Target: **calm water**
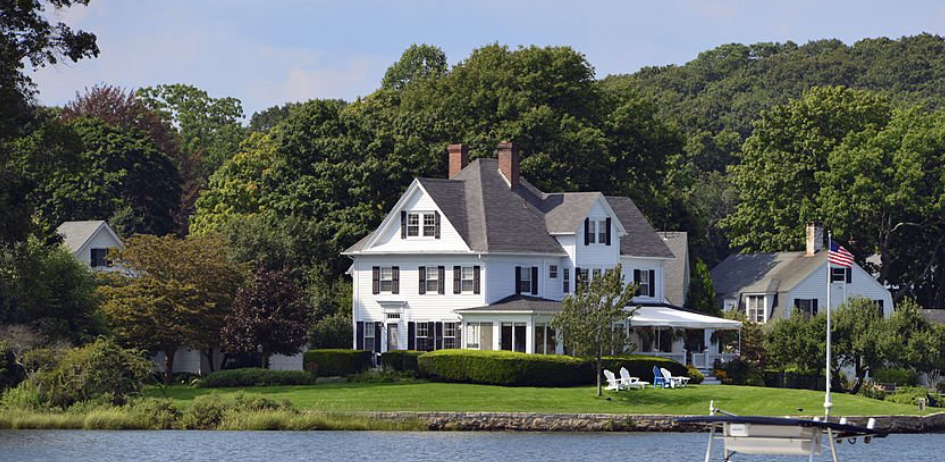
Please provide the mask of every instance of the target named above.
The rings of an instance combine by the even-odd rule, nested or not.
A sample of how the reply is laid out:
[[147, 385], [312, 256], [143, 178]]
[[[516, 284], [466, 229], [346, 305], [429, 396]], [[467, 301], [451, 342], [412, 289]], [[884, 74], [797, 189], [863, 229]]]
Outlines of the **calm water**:
[[[0, 431], [0, 462], [23, 462], [258, 462], [323, 461], [422, 462], [524, 462], [528, 461], [653, 462], [702, 461], [706, 436], [698, 434], [546, 434], [496, 433], [296, 432], [98, 431]], [[868, 445], [840, 446], [841, 461], [875, 462], [880, 461], [945, 461], [945, 435], [895, 435]], [[766, 459], [771, 462], [807, 460], [799, 457], [779, 457]], [[733, 460], [763, 460], [758, 458], [737, 457]], [[816, 460], [828, 460], [826, 453]]]

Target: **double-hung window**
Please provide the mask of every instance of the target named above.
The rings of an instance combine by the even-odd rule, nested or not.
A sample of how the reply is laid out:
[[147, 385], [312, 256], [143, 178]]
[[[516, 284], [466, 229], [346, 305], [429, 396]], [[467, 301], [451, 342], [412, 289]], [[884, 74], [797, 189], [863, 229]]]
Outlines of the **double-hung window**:
[[436, 233], [436, 219], [434, 213], [424, 213], [423, 216], [423, 237], [434, 237]]
[[607, 230], [607, 225], [605, 220], [597, 221], [597, 229], [598, 237], [597, 242], [603, 244], [607, 243], [606, 237], [608, 229]]
[[108, 259], [108, 248], [92, 248], [90, 254], [91, 252], [91, 267], [110, 267], [111, 263]]
[[429, 327], [429, 323], [425, 322], [416, 323], [416, 341], [417, 349], [421, 351], [432, 351], [433, 347], [432, 342], [429, 341], [431, 334]]
[[393, 292], [393, 267], [380, 267], [380, 292]]
[[558, 276], [558, 266], [556, 265], [550, 265], [549, 268], [549, 278], [552, 279], [556, 279]]
[[563, 268], [563, 293], [570, 293], [570, 269], [568, 268]]
[[408, 218], [407, 225], [407, 237], [418, 237], [420, 234], [420, 220], [422, 214], [416, 213], [411, 213], [406, 217]]
[[375, 351], [375, 329], [374, 323], [367, 323], [366, 321], [364, 331], [364, 350], [369, 351]]
[[474, 291], [474, 267], [461, 267], [461, 292], [466, 293], [470, 293]]
[[765, 323], [765, 297], [762, 295], [748, 295], [746, 299], [746, 307], [748, 319], [749, 321], [757, 323]]
[[522, 267], [518, 283], [519, 285], [519, 293], [532, 293], [532, 272], [530, 267]]
[[452, 349], [460, 347], [457, 342], [457, 331], [458, 327], [456, 322], [444, 322], [443, 325], [443, 349]]
[[591, 245], [597, 242], [597, 232], [598, 222], [594, 220], [589, 221], [589, 233], [588, 240]]
[[797, 310], [807, 319], [817, 315], [818, 309], [818, 299], [795, 299], [794, 303]]
[[638, 286], [638, 294], [644, 296], [649, 296], [651, 292], [650, 285], [651, 287], [652, 282], [650, 279], [651, 272], [647, 270], [642, 270], [635, 273], [638, 274], [638, 278], [636, 282]]
[[834, 283], [847, 283], [851, 282], [852, 278], [852, 268], [836, 267], [831, 267], [831, 275], [830, 280]]
[[425, 277], [426, 275], [425, 283], [426, 293], [431, 293], [435, 294], [439, 292], [439, 283], [440, 285], [438, 267], [434, 266], [426, 266]]

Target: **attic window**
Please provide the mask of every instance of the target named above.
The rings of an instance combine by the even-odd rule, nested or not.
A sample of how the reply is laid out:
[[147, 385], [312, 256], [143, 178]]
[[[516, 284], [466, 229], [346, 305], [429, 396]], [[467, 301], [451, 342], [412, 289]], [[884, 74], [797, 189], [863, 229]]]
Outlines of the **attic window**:
[[436, 231], [435, 222], [435, 217], [433, 213], [424, 214], [423, 223], [423, 235], [426, 237], [431, 237], [435, 236]]
[[420, 227], [419, 226], [420, 218], [420, 214], [414, 213], [408, 214], [407, 229], [407, 237], [414, 237], [419, 236]]
[[112, 266], [110, 261], [108, 259], [108, 248], [92, 248], [91, 251], [91, 259], [90, 263], [92, 268], [104, 267], [108, 267]]
[[440, 219], [438, 211], [431, 212], [402, 212], [401, 235], [401, 239], [422, 237], [440, 239]]

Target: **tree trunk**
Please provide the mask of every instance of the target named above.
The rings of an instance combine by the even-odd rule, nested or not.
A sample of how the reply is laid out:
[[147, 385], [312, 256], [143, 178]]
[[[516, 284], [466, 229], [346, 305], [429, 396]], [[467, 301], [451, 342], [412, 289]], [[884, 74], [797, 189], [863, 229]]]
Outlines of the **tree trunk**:
[[215, 372], [213, 348], [211, 348], [203, 351], [205, 355], [208, 360], [209, 366], [209, 371], [210, 373]]
[[261, 367], [264, 369], [268, 369], [269, 365], [270, 353], [263, 351], [261, 354]]
[[165, 385], [170, 385], [172, 381], [173, 373], [174, 357], [176, 354], [177, 347], [171, 348], [165, 348], [164, 351], [165, 358], [164, 361], [165, 370], [164, 375], [164, 379]]
[[600, 358], [597, 358], [595, 362], [596, 370], [597, 397], [602, 397], [602, 382], [601, 378], [602, 370], [602, 362]]

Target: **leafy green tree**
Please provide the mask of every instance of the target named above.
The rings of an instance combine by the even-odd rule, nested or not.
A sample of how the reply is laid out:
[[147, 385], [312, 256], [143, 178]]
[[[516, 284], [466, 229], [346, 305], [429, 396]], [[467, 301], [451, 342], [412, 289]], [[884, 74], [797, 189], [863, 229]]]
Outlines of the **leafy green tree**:
[[602, 396], [602, 365], [604, 356], [615, 353], [619, 354], [626, 351], [629, 343], [625, 329], [614, 326], [628, 321], [636, 310], [630, 305], [637, 289], [636, 284], [623, 282], [621, 265], [614, 269], [604, 272], [601, 276], [593, 278], [589, 283], [580, 285], [577, 291], [564, 299], [561, 312], [554, 316], [551, 323], [557, 333], [561, 335], [566, 346], [575, 355], [593, 361], [597, 378], [597, 396]]
[[926, 372], [933, 376], [938, 376], [941, 370], [945, 369], [945, 348], [945, 332], [942, 327], [931, 323], [922, 315], [921, 308], [911, 299], [905, 299], [897, 305], [893, 315], [887, 320], [885, 328], [880, 337], [879, 347], [883, 350], [886, 361], [906, 368], [910, 368], [920, 372]]
[[140, 88], [135, 94], [149, 108], [156, 111], [178, 128], [185, 153], [201, 160], [202, 168], [197, 171], [195, 179], [201, 184], [228, 159], [238, 151], [240, 142], [245, 138], [246, 130], [241, 124], [244, 115], [240, 100], [231, 97], [213, 98], [205, 91], [182, 83]]
[[693, 266], [686, 304], [688, 308], [710, 315], [717, 316], [721, 314], [721, 308], [717, 300], [711, 275], [708, 267], [704, 261], [698, 258]]
[[0, 325], [23, 324], [37, 330], [47, 342], [85, 343], [106, 330], [99, 310], [100, 302], [96, 292], [97, 283], [87, 267], [82, 264], [65, 248], [44, 246], [35, 239], [0, 250]]
[[267, 132], [280, 123], [288, 117], [292, 109], [298, 105], [298, 103], [284, 103], [286, 104], [273, 106], [262, 111], [256, 112], [251, 116], [248, 129], [252, 132]]
[[217, 235], [209, 234], [181, 239], [171, 236], [136, 235], [127, 240], [125, 249], [118, 254], [117, 261], [123, 268], [134, 273], [134, 277], [117, 276], [112, 284], [101, 289], [105, 299], [104, 308], [117, 336], [126, 344], [146, 350], [163, 352], [165, 357], [165, 383], [170, 383], [173, 371], [174, 357], [178, 349], [184, 346], [208, 350], [219, 346], [224, 321], [231, 312], [237, 288], [243, 283], [245, 268], [225, 258], [225, 241]]
[[846, 302], [837, 309], [832, 319], [833, 337], [833, 346], [836, 350], [837, 360], [837, 367], [850, 367], [854, 372], [856, 380], [850, 393], [856, 394], [863, 383], [868, 372], [872, 369], [882, 366], [885, 354], [881, 348], [884, 321], [882, 312], [874, 301], [863, 298], [854, 298]]
[[731, 178], [738, 191], [740, 201], [734, 213], [723, 222], [729, 229], [733, 244], [749, 250], [780, 251], [798, 248], [803, 244], [805, 224], [825, 219], [819, 208], [820, 185], [815, 174], [828, 168], [829, 154], [847, 137], [865, 130], [882, 129], [892, 118], [892, 109], [887, 99], [872, 92], [836, 87], [811, 89], [802, 99], [771, 108], [756, 122], [753, 134], [745, 142], [739, 164], [730, 168]]
[[428, 76], [441, 76], [447, 73], [448, 67], [446, 55], [440, 48], [424, 44], [419, 45], [413, 44], [405, 50], [399, 61], [390, 66], [387, 70], [381, 82], [381, 88], [399, 90], [411, 83]]
[[305, 303], [301, 289], [288, 275], [286, 271], [274, 271], [260, 266], [254, 275], [251, 287], [241, 288], [237, 293], [233, 312], [227, 316], [223, 330], [223, 347], [227, 352], [259, 355], [261, 368], [268, 368], [270, 356], [274, 354], [292, 355], [298, 353], [308, 340], [308, 333], [311, 326], [312, 312], [310, 307]]
[[98, 120], [81, 118], [70, 124], [82, 141], [82, 160], [84, 167], [81, 172], [59, 171], [54, 174], [36, 195], [41, 220], [53, 229], [64, 221], [75, 220], [108, 219], [120, 234], [146, 233], [163, 235], [175, 231], [175, 215], [180, 206], [180, 179], [178, 169], [171, 159], [157, 150], [151, 140], [138, 130], [125, 131]]
[[[820, 374], [825, 368], [826, 315], [821, 313], [809, 319], [805, 314], [797, 310], [793, 310], [787, 319], [778, 319], [769, 326], [765, 339], [766, 366], [783, 370], [790, 369], [807, 374]], [[836, 360], [832, 364], [839, 364]]]

